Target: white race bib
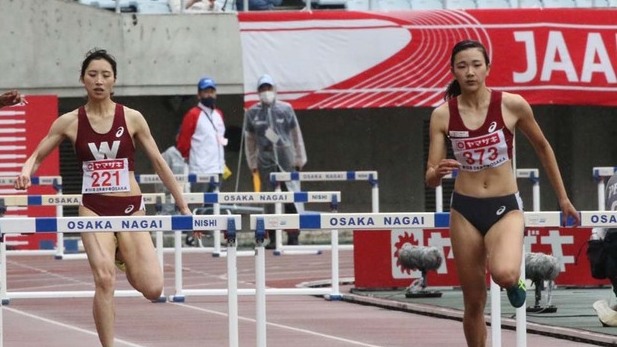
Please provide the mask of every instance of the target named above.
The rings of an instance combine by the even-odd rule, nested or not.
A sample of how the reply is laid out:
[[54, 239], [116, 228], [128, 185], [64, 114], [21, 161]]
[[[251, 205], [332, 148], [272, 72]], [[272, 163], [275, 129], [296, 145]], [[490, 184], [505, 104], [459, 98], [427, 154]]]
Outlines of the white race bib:
[[479, 171], [487, 168], [491, 168], [499, 166], [503, 164], [509, 160], [507, 143], [502, 129], [496, 132], [472, 138], [464, 138], [460, 139], [452, 138], [453, 153], [456, 159], [461, 165], [461, 169], [465, 171]]
[[130, 185], [128, 163], [127, 158], [121, 159], [109, 159], [95, 160], [83, 162], [83, 173], [82, 194], [91, 193], [100, 193], [121, 192], [130, 191]]

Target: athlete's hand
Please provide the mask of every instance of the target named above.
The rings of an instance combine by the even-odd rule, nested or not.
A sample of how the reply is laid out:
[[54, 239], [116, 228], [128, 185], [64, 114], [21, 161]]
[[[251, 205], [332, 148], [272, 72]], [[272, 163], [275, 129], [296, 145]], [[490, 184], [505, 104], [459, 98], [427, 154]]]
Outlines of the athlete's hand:
[[22, 175], [17, 176], [14, 183], [14, 188], [18, 190], [25, 190], [31, 186], [31, 183], [30, 176], [21, 174]]
[[576, 226], [580, 225], [580, 214], [569, 200], [560, 203], [560, 205], [562, 212], [562, 225], [567, 226], [568, 217], [573, 219], [574, 223], [572, 226]]
[[460, 163], [453, 159], [442, 159], [434, 170], [439, 178], [442, 178], [447, 175], [452, 173], [454, 171], [458, 170], [460, 167]]
[[[188, 206], [183, 206], [185, 207], [179, 208], [179, 212], [183, 215], [192, 215], [192, 213]], [[192, 236], [196, 239], [201, 239], [202, 237], [202, 231], [192, 231]]]

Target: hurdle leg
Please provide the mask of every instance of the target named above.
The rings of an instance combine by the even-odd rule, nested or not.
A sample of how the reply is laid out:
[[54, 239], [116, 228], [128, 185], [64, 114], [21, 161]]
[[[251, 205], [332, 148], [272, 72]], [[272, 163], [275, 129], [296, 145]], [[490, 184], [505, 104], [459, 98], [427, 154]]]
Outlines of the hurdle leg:
[[332, 270], [331, 279], [331, 293], [329, 296], [329, 300], [341, 300], [342, 296], [340, 292], [339, 283], [339, 259], [338, 230], [331, 230], [331, 266]]
[[[281, 255], [283, 251], [282, 238], [282, 230], [278, 228], [275, 232], [276, 237], [275, 250], [275, 255]], [[275, 206], [275, 214], [282, 214], [283, 212], [283, 204], [281, 203], [276, 203]], [[272, 240], [269, 241], [272, 242]]]
[[[163, 232], [161, 231], [156, 231], [155, 234], [155, 238], [156, 248], [157, 258], [159, 262], [160, 268], [163, 275], [164, 277], [164, 261], [163, 246], [164, 248], [163, 241]], [[159, 298], [156, 302], [166, 302], [166, 297], [164, 293], [164, 287], [160, 297]]]
[[[62, 259], [64, 256], [64, 239], [63, 234], [62, 232], [58, 232], [57, 234], [56, 232], [56, 250], [55, 259]], [[58, 205], [57, 207], [56, 205], [56, 216], [61, 217], [63, 216], [63, 206]], [[61, 196], [62, 194], [62, 190], [59, 190], [57, 194], [57, 195]]]
[[[214, 231], [213, 232], [213, 243], [214, 243], [213, 247], [213, 252], [212, 257], [216, 257], [220, 256], [222, 251], [221, 248], [221, 232], [220, 230], [216, 230]], [[220, 213], [220, 204], [218, 203], [214, 203], [213, 206], [213, 214], [215, 215], [219, 215]]]
[[501, 293], [500, 295], [501, 288], [493, 281], [491, 276], [490, 283], [491, 309], [491, 333], [492, 347], [501, 347], [502, 338], [501, 329]]
[[184, 302], [184, 296], [182, 290], [183, 285], [182, 268], [182, 248], [181, 231], [174, 231], [174, 246], [175, 250], [174, 257], [175, 262], [174, 266], [175, 270], [174, 272], [175, 276], [175, 293], [171, 298], [170, 296], [170, 301], [175, 302]]
[[256, 301], [256, 339], [257, 337], [256, 346], [259, 347], [266, 347], [266, 304], [265, 281], [265, 249], [263, 245], [258, 243], [256, 248], [255, 269]]
[[7, 257], [6, 244], [6, 240], [5, 236], [0, 235], [0, 237], [4, 238], [0, 244], [0, 294], [1, 304], [0, 306], [4, 305], [8, 305], [10, 300], [7, 293]]
[[238, 293], [237, 272], [236, 241], [235, 240], [228, 240], [227, 249], [228, 297], [228, 313], [229, 335], [229, 347], [239, 347], [239, 332], [238, 323], [239, 319], [238, 314]]
[[[516, 309], [516, 347], [527, 347], [526, 332], [526, 303], [520, 307]], [[526, 275], [525, 272], [525, 261], [524, 246], [523, 251], [521, 265], [521, 279], [525, 280]]]

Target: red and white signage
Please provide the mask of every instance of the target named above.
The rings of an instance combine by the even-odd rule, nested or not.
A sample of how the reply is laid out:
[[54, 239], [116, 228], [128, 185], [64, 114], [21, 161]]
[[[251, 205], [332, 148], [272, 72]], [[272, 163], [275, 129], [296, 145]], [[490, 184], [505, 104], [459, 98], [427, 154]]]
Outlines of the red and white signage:
[[578, 9], [508, 9], [455, 11], [450, 10], [383, 12], [325, 11], [303, 12], [239, 12], [244, 65], [245, 99], [247, 106], [257, 101], [256, 82], [259, 76], [268, 73], [277, 81], [278, 97], [290, 102], [297, 109], [318, 109], [435, 106], [442, 102], [445, 88], [453, 78], [450, 72], [450, 57], [452, 48], [459, 40], [470, 39], [481, 41], [487, 48], [492, 61], [487, 85], [492, 88], [520, 94], [533, 104], [591, 105], [616, 106], [617, 79], [615, 71], [617, 67], [617, 9]]
[[[417, 245], [437, 247], [442, 256], [442, 264], [437, 270], [427, 272], [428, 286], [460, 286], [456, 269], [449, 234], [449, 229], [396, 229], [394, 230], [364, 231], [354, 231], [354, 253], [355, 287], [362, 289], [391, 288], [400, 288], [409, 286], [413, 280], [421, 277], [420, 271], [415, 271], [402, 267], [398, 260], [399, 253], [403, 248]], [[608, 280], [598, 280], [591, 277], [590, 267], [586, 253], [591, 228], [530, 228], [526, 230], [525, 245], [526, 252], [537, 252], [551, 255], [557, 258], [562, 270], [554, 282], [559, 285], [582, 286], [595, 286], [611, 284]]]
[[[52, 123], [58, 116], [58, 100], [56, 95], [26, 95], [27, 104], [11, 106], [0, 109], [0, 176], [16, 177], [20, 173], [23, 165], [27, 158], [36, 148], [41, 139], [46, 136]], [[19, 249], [38, 249], [42, 240], [52, 240], [55, 244], [56, 234], [32, 234], [21, 236], [11, 236], [7, 238], [7, 244]], [[32, 206], [30, 207], [9, 207], [6, 214], [12, 216], [34, 217], [39, 216], [56, 216], [56, 207], [44, 206]], [[36, 171], [35, 176], [59, 176], [59, 151], [55, 148]], [[52, 186], [38, 186], [34, 185], [26, 191], [28, 195], [51, 194], [57, 193]], [[0, 195], [19, 194], [26, 194], [24, 191], [17, 191], [11, 186], [0, 186]]]

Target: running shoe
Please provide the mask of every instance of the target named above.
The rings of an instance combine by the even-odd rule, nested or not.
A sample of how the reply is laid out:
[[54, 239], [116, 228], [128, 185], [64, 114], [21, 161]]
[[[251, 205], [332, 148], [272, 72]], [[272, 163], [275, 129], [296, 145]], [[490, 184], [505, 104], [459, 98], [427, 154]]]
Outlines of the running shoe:
[[593, 308], [596, 312], [598, 316], [599, 320], [604, 327], [617, 327], [617, 312], [614, 307], [610, 307], [608, 302], [605, 300], [599, 300], [593, 303]]
[[511, 305], [516, 308], [518, 308], [524, 305], [526, 298], [526, 285], [524, 279], [519, 279], [518, 284], [507, 289], [507, 295]]

